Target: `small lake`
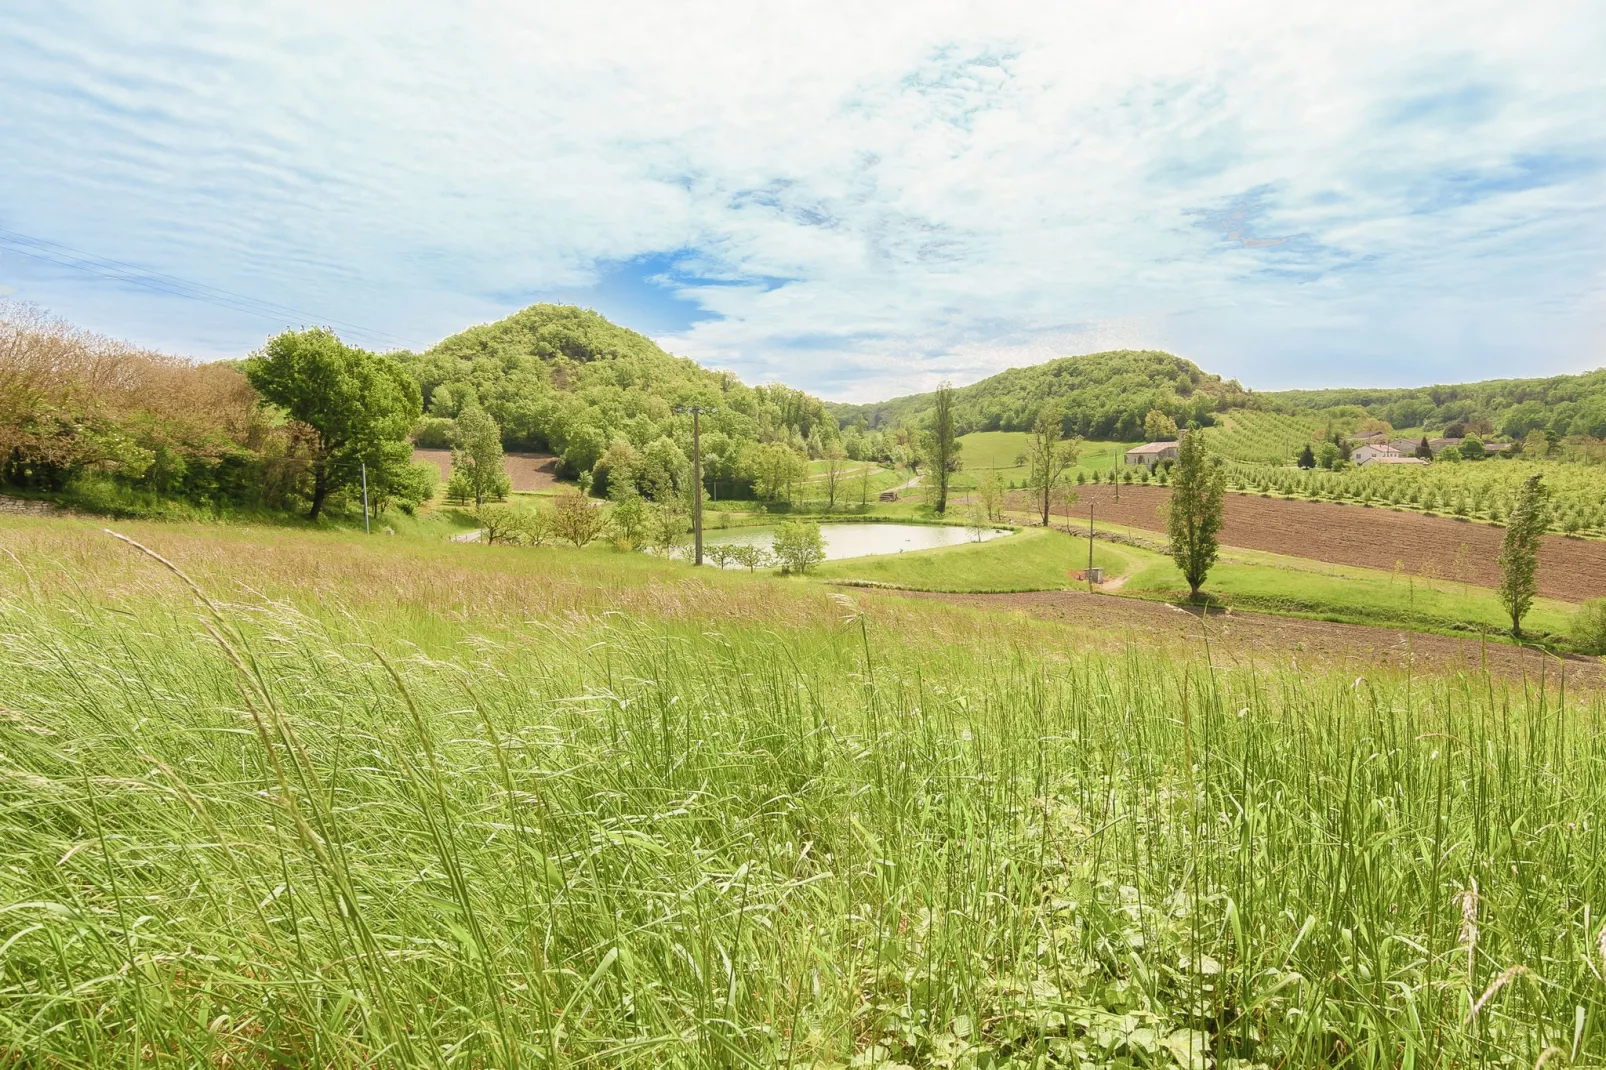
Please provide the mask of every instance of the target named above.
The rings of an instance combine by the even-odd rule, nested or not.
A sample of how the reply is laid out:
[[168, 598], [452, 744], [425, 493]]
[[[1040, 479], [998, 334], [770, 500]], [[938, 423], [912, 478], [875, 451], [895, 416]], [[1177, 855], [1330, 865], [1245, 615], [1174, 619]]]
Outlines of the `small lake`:
[[[975, 541], [974, 535], [964, 527], [883, 523], [830, 523], [821, 525], [826, 559], [831, 560], [923, 550]], [[718, 545], [758, 545], [768, 549], [772, 546], [774, 528], [765, 527], [725, 530], [704, 528], [704, 547]], [[982, 541], [1010, 534], [1009, 529], [988, 529], [982, 535]]]

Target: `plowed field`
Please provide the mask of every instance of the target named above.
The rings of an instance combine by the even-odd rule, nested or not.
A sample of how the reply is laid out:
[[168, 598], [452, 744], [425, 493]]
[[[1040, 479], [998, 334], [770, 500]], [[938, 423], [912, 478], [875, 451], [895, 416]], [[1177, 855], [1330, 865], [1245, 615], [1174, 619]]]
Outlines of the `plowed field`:
[[[1266, 498], [1229, 492], [1221, 540], [1223, 544], [1334, 563], [1392, 570], [1398, 565], [1416, 575], [1426, 568], [1435, 576], [1488, 587], [1498, 584], [1497, 556], [1504, 529], [1484, 524], [1362, 506]], [[1606, 542], [1547, 536], [1540, 555], [1539, 594], [1572, 602], [1606, 596]], [[1165, 528], [1158, 509], [1170, 494], [1167, 489], [1150, 486], [1121, 487], [1119, 504], [1114, 499], [1114, 487], [1079, 487], [1080, 502], [1071, 509], [1084, 525], [1092, 502], [1095, 520], [1158, 531]]]
[[[510, 478], [512, 490], [521, 492], [553, 490], [558, 484], [555, 472], [557, 458], [553, 455], [508, 452], [504, 456], [505, 468]], [[415, 449], [412, 456], [415, 462], [432, 462], [440, 468], [442, 482], [450, 478], [451, 464], [451, 454], [449, 450]]]

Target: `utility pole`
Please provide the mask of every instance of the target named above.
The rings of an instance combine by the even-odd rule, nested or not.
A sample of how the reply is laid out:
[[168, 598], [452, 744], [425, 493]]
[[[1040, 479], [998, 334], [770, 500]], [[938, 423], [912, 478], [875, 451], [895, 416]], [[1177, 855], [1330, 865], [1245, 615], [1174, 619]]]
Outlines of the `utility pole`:
[[702, 481], [700, 455], [700, 415], [706, 413], [710, 414], [718, 412], [717, 408], [709, 406], [691, 405], [676, 408], [676, 413], [690, 413], [693, 417], [693, 459], [692, 512], [694, 539], [694, 565], [700, 566], [703, 562], [702, 510]]
[[369, 509], [368, 486], [366, 476], [366, 466], [365, 461], [361, 463], [361, 473], [365, 534], [371, 534], [369, 514]]
[[1088, 572], [1087, 574], [1090, 592], [1092, 587], [1091, 574], [1091, 570], [1094, 566], [1094, 549], [1093, 545], [1094, 537], [1094, 503], [1090, 498], [1089, 505], [1089, 543]]

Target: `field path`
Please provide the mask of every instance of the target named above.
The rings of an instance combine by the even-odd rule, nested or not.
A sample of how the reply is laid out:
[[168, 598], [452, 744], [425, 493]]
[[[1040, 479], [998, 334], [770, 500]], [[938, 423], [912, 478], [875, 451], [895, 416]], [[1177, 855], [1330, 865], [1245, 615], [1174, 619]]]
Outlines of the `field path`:
[[1204, 615], [1196, 608], [1070, 589], [1002, 594], [955, 594], [901, 591], [875, 592], [878, 597], [934, 599], [994, 612], [1021, 612], [1030, 616], [1103, 630], [1128, 630], [1143, 649], [1155, 649], [1178, 641], [1200, 646], [1207, 637], [1217, 664], [1242, 664], [1270, 657], [1290, 657], [1311, 665], [1362, 672], [1374, 665], [1398, 669], [1413, 666], [1419, 671], [1477, 672], [1486, 665], [1491, 672], [1506, 677], [1555, 677], [1565, 668], [1567, 680], [1598, 686], [1606, 684], [1606, 668], [1600, 659], [1571, 655], [1563, 658], [1499, 642], [1483, 643], [1476, 637], [1456, 638], [1441, 635], [1239, 611]]
[[[1394, 571], [1397, 564], [1416, 576], [1426, 568], [1438, 578], [1494, 588], [1499, 580], [1497, 558], [1504, 529], [1486, 524], [1357, 505], [1278, 499], [1229, 492], [1221, 541], [1225, 545], [1334, 563]], [[1551, 536], [1545, 537], [1540, 556], [1539, 594], [1573, 602], [1606, 596], [1606, 542]], [[1080, 500], [1072, 512], [1085, 522], [1089, 502], [1093, 503], [1095, 519], [1131, 527], [1163, 532], [1159, 510], [1170, 490], [1153, 486], [1122, 486], [1117, 504], [1112, 486], [1077, 486]]]

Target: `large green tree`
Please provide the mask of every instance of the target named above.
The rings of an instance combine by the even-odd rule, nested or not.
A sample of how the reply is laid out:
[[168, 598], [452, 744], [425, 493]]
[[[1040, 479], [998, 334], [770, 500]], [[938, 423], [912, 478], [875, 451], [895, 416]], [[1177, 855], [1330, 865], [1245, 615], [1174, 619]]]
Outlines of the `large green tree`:
[[1080, 438], [1062, 439], [1062, 417], [1059, 410], [1045, 405], [1039, 412], [1032, 428], [1025, 452], [1017, 460], [1027, 467], [1027, 486], [1033, 490], [1034, 503], [1040, 513], [1042, 524], [1048, 526], [1056, 490], [1063, 484], [1065, 473], [1077, 463], [1081, 442]]
[[1517, 501], [1508, 519], [1498, 559], [1501, 574], [1498, 595], [1511, 618], [1513, 636], [1521, 637], [1521, 620], [1528, 611], [1537, 593], [1538, 555], [1542, 538], [1549, 521], [1549, 509], [1541, 474], [1535, 473], [1524, 480]]
[[310, 444], [311, 519], [319, 517], [331, 492], [359, 485], [363, 465], [367, 466], [370, 485], [406, 482], [411, 449], [406, 437], [421, 415], [420, 387], [396, 359], [343, 344], [333, 332], [323, 328], [279, 333], [245, 361], [246, 377], [265, 400], [281, 408], [290, 419], [305, 427]]
[[1167, 510], [1167, 521], [1173, 559], [1190, 585], [1190, 598], [1196, 598], [1219, 552], [1218, 534], [1223, 523], [1226, 481], [1224, 471], [1218, 460], [1209, 457], [1204, 436], [1199, 431], [1184, 431], [1180, 439], [1177, 462], [1171, 471], [1172, 491]]
[[961, 465], [961, 445], [957, 440], [954, 404], [955, 391], [949, 383], [944, 382], [937, 388], [925, 438], [929, 477], [931, 481], [934, 510], [940, 515], [946, 511], [951, 476]]
[[463, 408], [458, 414], [452, 439], [452, 484], [459, 485], [464, 497], [473, 497], [477, 509], [483, 505], [486, 497], [497, 498], [505, 497], [510, 487], [510, 480], [505, 470], [500, 428], [492, 417], [475, 404]]

